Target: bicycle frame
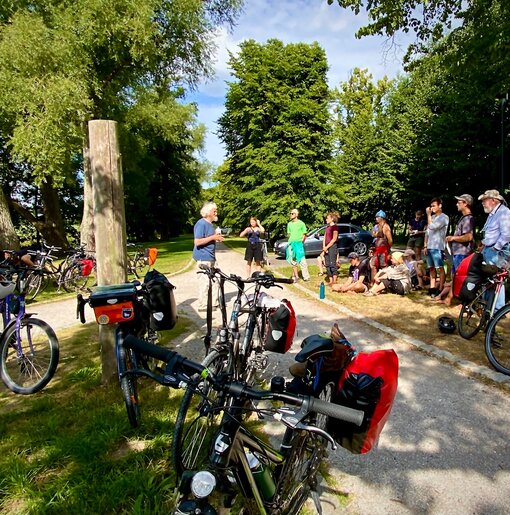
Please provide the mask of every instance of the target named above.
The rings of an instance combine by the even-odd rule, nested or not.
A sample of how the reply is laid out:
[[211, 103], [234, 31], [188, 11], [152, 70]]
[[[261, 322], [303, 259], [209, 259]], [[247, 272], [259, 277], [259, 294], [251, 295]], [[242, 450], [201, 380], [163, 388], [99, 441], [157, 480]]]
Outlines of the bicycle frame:
[[[25, 318], [31, 317], [33, 315], [25, 312], [26, 306], [24, 295], [18, 295], [18, 296], [11, 294], [0, 301], [0, 308], [2, 312], [3, 324], [3, 330], [0, 337], [0, 348], [5, 340], [5, 336], [8, 332], [8, 329], [14, 325], [16, 325], [16, 332], [17, 356], [22, 357], [23, 353], [21, 345], [20, 330], [21, 321]], [[15, 319], [11, 317], [10, 303], [12, 299], [17, 297], [19, 300], [20, 307]], [[27, 330], [28, 340], [28, 344], [31, 352], [35, 351], [34, 350], [30, 334], [30, 329]]]

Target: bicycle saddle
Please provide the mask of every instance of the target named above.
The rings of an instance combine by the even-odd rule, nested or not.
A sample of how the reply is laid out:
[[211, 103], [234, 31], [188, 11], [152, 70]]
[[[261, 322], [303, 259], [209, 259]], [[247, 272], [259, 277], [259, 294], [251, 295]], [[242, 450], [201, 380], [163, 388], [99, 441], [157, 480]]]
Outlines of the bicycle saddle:
[[314, 360], [322, 355], [331, 353], [334, 349], [334, 344], [331, 338], [322, 335], [316, 334], [308, 337], [303, 340], [301, 351], [296, 355], [295, 360], [298, 362], [303, 363], [309, 360]]

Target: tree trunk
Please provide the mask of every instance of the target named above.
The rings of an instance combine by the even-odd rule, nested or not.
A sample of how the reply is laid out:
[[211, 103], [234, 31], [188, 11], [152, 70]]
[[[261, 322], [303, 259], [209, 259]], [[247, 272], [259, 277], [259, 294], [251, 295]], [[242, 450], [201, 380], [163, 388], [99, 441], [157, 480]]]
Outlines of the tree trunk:
[[84, 203], [83, 206], [83, 213], [80, 232], [80, 242], [85, 245], [87, 250], [92, 251], [96, 251], [95, 240], [94, 213], [92, 177], [90, 166], [90, 154], [88, 130], [85, 130], [85, 136], [83, 148], [84, 189], [83, 194]]
[[20, 243], [14, 227], [9, 209], [9, 205], [2, 188], [0, 186], [0, 249], [9, 249], [16, 250], [20, 248]]
[[[127, 282], [127, 271], [126, 234], [123, 181], [118, 142], [116, 122], [103, 120], [91, 120], [89, 124], [90, 158], [90, 167], [93, 188], [95, 233], [98, 285], [109, 285]], [[108, 384], [116, 379], [116, 360], [114, 342], [114, 326], [107, 325], [100, 328], [99, 337], [101, 348], [102, 378], [102, 384]]]
[[43, 205], [44, 221], [42, 224], [38, 222], [37, 227], [44, 239], [48, 244], [58, 246], [68, 250], [69, 246], [62, 217], [59, 198], [53, 185], [53, 181], [51, 177], [47, 177], [45, 181], [40, 188], [41, 196]]

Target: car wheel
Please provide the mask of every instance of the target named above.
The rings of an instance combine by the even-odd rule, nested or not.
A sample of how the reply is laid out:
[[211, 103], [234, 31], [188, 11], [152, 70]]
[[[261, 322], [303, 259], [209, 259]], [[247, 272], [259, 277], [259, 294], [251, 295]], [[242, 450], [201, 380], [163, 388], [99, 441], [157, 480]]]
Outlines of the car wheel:
[[366, 244], [364, 242], [358, 241], [360, 242], [356, 242], [353, 246], [353, 251], [357, 253], [358, 255], [363, 256], [367, 254], [368, 253], [368, 249]]

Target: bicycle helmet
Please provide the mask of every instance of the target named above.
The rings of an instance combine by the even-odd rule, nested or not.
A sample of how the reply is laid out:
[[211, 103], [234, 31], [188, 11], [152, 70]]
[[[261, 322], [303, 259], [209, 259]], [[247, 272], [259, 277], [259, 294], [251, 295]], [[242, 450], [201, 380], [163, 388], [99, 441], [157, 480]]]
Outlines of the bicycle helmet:
[[439, 318], [438, 322], [438, 326], [439, 330], [443, 333], [447, 333], [447, 334], [455, 332], [457, 327], [456, 323], [454, 319], [448, 316], [443, 316]]
[[0, 277], [0, 299], [3, 299], [14, 292], [15, 287], [15, 283], [3, 277]]

